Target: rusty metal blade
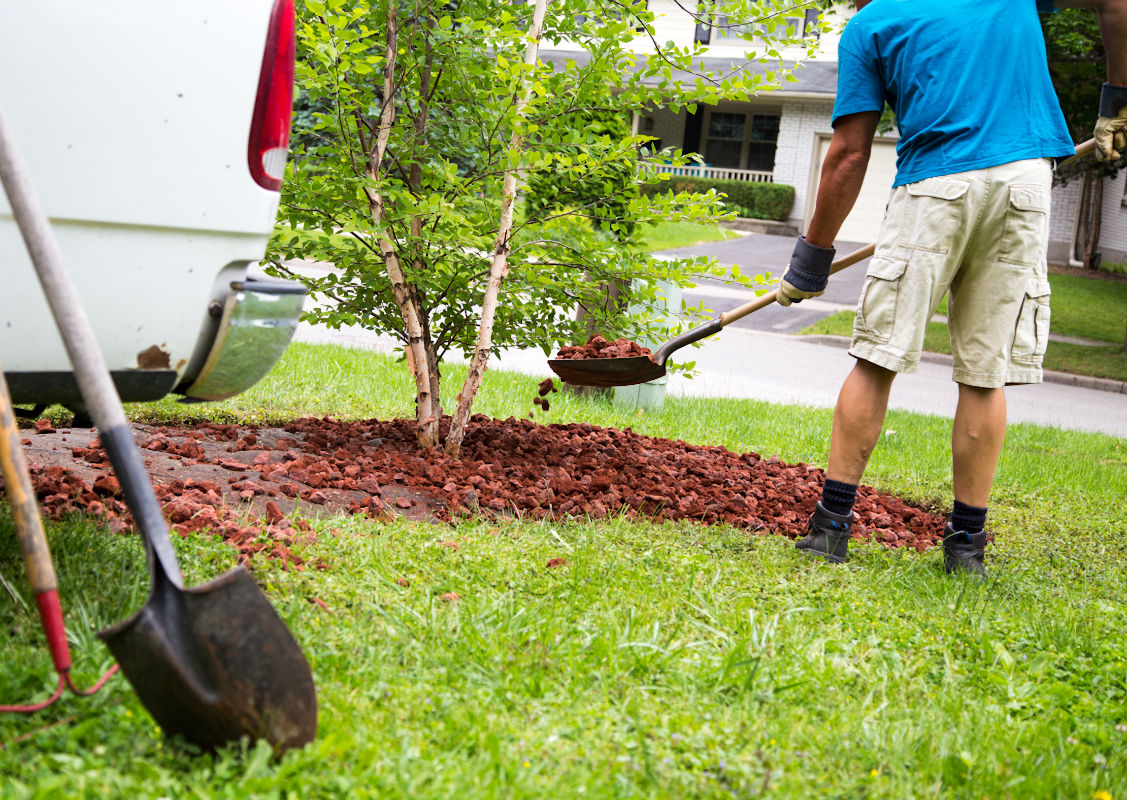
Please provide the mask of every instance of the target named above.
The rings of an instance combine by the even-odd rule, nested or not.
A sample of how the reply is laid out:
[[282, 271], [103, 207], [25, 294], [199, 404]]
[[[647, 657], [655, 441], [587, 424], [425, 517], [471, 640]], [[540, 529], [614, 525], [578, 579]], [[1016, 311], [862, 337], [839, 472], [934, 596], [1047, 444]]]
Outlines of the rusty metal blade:
[[553, 359], [548, 361], [549, 367], [566, 383], [582, 386], [607, 387], [623, 386], [644, 383], [666, 375], [666, 368], [648, 357], [642, 356], [627, 357], [595, 359]]
[[138, 614], [100, 633], [142, 702], [166, 734], [178, 736], [209, 751], [243, 737], [264, 738], [280, 751], [310, 743], [316, 731], [317, 701], [311, 673], [304, 654], [253, 578], [240, 566], [205, 584], [180, 590], [163, 581], [155, 584], [148, 601]]

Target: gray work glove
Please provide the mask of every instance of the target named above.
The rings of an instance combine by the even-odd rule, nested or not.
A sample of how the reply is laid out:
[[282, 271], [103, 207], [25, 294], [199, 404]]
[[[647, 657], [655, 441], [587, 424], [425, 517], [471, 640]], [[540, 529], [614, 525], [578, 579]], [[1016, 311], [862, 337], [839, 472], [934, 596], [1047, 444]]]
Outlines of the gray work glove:
[[800, 236], [797, 241], [789, 263], [777, 289], [776, 300], [781, 306], [788, 306], [792, 303], [797, 303], [804, 299], [819, 296], [824, 293], [828, 280], [832, 261], [836, 252], [835, 248], [822, 248], [807, 242], [804, 236]]
[[1102, 88], [1099, 115], [1094, 134], [1098, 158], [1104, 161], [1117, 161], [1127, 148], [1127, 88], [1104, 83]]

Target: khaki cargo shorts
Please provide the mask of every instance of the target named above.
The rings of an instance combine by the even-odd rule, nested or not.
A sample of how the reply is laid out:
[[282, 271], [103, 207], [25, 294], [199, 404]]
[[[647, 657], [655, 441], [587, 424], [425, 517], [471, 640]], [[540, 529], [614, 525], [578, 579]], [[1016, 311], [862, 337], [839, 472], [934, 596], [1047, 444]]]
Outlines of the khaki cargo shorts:
[[918, 365], [928, 322], [945, 293], [949, 293], [948, 318], [954, 364], [953, 379], [959, 383], [986, 388], [1041, 382], [1043, 357], [1048, 341], [1050, 314], [1046, 259], [1052, 170], [1049, 160], [1034, 159], [929, 179], [897, 187], [892, 194], [857, 309], [850, 354], [896, 372], [914, 372]]

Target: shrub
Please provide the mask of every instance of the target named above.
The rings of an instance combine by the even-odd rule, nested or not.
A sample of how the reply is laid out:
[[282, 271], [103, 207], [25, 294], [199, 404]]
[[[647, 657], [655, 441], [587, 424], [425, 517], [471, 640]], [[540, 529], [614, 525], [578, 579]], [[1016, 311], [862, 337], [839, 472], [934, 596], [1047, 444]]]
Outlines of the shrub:
[[787, 218], [793, 206], [795, 198], [795, 188], [785, 184], [713, 179], [684, 176], [672, 176], [669, 180], [643, 186], [642, 191], [649, 196], [667, 192], [679, 193], [683, 192], [702, 193], [712, 189], [725, 196], [725, 201], [737, 209], [740, 216], [762, 219], [782, 221]]
[[[549, 169], [534, 172], [528, 176], [525, 196], [529, 217], [538, 217], [552, 211], [571, 209], [580, 216], [589, 215], [594, 227], [607, 233], [617, 241], [629, 241], [633, 237], [635, 226], [629, 211], [631, 199], [639, 194], [633, 180], [636, 167], [636, 154], [632, 148], [619, 157], [598, 159], [578, 180], [569, 172]], [[578, 113], [558, 122], [558, 130], [547, 129], [566, 144], [554, 145], [556, 155], [569, 155], [577, 159], [592, 152], [607, 151], [608, 145], [631, 136], [630, 126], [625, 117], [593, 113]]]

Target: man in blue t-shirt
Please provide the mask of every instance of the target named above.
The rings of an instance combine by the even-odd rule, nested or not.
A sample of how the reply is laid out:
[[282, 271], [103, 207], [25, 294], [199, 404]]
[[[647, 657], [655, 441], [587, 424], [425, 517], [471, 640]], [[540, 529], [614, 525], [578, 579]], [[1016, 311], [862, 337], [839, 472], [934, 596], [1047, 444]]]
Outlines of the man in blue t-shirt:
[[[782, 306], [824, 293], [833, 254], [833, 241], [859, 194], [881, 112], [886, 101], [895, 112], [899, 133], [896, 180], [856, 314], [851, 354], [858, 360], [841, 389], [836, 406], [824, 490], [797, 548], [835, 562], [845, 561], [856, 490], [881, 431], [894, 376], [917, 369], [928, 319], [947, 293], [955, 380], [960, 388], [952, 436], [954, 505], [944, 536], [944, 568], [984, 576], [985, 522], [990, 491], [1006, 428], [1005, 384], [1040, 383], [1049, 322], [1049, 289], [1046, 260], [1052, 160], [1074, 152], [1050, 79], [1038, 14], [1054, 10], [1050, 0], [857, 0], [858, 13], [849, 22], [840, 41], [838, 91], [833, 116], [834, 134], [823, 165], [814, 214], [805, 237], [800, 237], [776, 295]], [[1108, 57], [1108, 83], [1104, 84], [1096, 130], [1099, 157], [1118, 160], [1127, 130], [1127, 0], [1058, 0], [1056, 6], [1096, 8]]]

